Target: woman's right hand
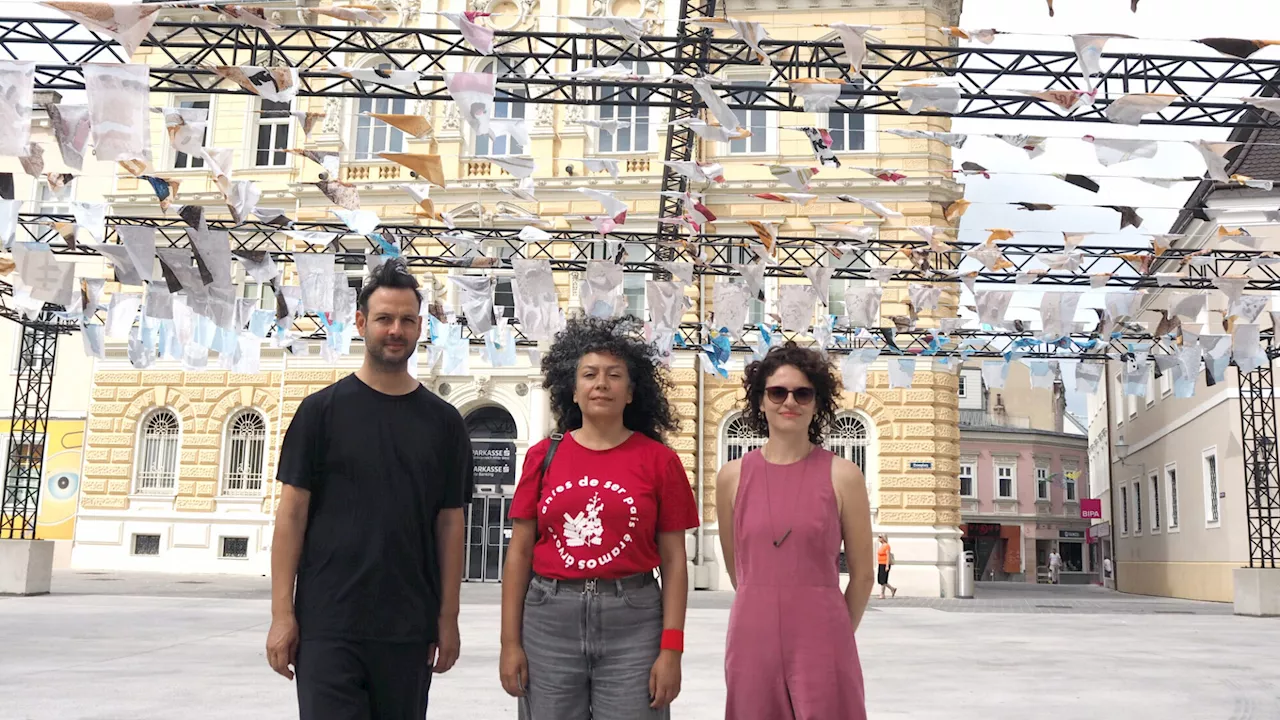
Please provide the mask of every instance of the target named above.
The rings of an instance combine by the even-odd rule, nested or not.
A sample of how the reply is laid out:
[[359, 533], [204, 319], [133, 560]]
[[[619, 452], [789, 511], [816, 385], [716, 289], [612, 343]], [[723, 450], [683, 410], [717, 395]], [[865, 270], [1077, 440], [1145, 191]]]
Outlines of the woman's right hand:
[[504, 644], [501, 649], [499, 666], [501, 683], [505, 691], [510, 695], [518, 698], [523, 696], [528, 685], [528, 668], [526, 656], [521, 644]]

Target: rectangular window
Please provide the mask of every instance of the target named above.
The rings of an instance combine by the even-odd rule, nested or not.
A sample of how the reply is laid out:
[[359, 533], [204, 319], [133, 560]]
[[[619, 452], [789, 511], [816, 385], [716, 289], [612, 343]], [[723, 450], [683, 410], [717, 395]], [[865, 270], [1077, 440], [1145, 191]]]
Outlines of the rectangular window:
[[627, 306], [626, 313], [641, 320], [645, 320], [646, 298], [646, 285], [648, 278], [647, 274], [635, 272], [626, 272], [623, 277], [623, 291]]
[[1037, 494], [1037, 500], [1046, 501], [1050, 499], [1049, 480], [1049, 468], [1044, 466], [1036, 466], [1035, 471]]
[[1078, 471], [1074, 470], [1068, 470], [1064, 468], [1064, 478], [1065, 500], [1069, 502], [1074, 502], [1078, 500], [1077, 489], [1077, 478], [1072, 475]]
[[996, 466], [997, 484], [997, 497], [1001, 499], [1014, 499], [1015, 485], [1016, 465], [1008, 464], [1000, 464]]
[[974, 465], [971, 463], [962, 463], [959, 467], [959, 475], [960, 495], [963, 497], [975, 497], [974, 484]]
[[[191, 156], [181, 152], [174, 153], [173, 169], [197, 169], [205, 167], [205, 160], [201, 157]], [[188, 99], [180, 99], [177, 106], [181, 108], [210, 110], [212, 102], [207, 98], [202, 99], [190, 98]], [[214, 119], [211, 112], [201, 143], [202, 147], [208, 145], [209, 130]]]
[[[847, 291], [851, 288], [863, 285], [864, 281], [846, 277], [839, 277], [834, 275], [829, 282], [829, 292], [826, 313], [842, 319], [846, 313], [845, 298]], [[839, 259], [830, 253], [826, 253], [826, 261], [833, 270], [853, 270], [866, 271], [870, 269], [865, 257], [861, 252], [853, 251], [847, 251]], [[837, 320], [836, 324], [841, 324], [841, 320]]]
[[406, 100], [402, 98], [372, 98], [366, 97], [359, 99], [356, 119], [355, 160], [363, 161], [378, 159], [378, 153], [387, 152], [403, 152], [405, 148], [405, 133], [367, 115], [367, 113], [390, 114], [405, 114]]
[[[616, 120], [622, 123], [629, 123], [628, 127], [619, 128], [614, 134], [600, 130], [598, 134], [598, 146], [600, 153], [616, 152], [620, 153], [633, 152], [641, 153], [649, 151], [651, 130], [650, 119], [650, 99], [653, 91], [643, 88], [618, 86], [606, 89], [606, 94], [615, 96], [627, 104], [621, 105], [600, 105], [599, 117], [601, 121]], [[641, 77], [649, 74], [648, 64], [628, 62], [621, 64]]]
[[831, 149], [835, 152], [845, 152], [866, 150], [865, 116], [860, 113], [855, 113], [842, 110], [833, 110], [828, 113], [828, 129], [833, 141]]
[[958, 374], [958, 398], [965, 399], [968, 397], [966, 376], [963, 374]]
[[[490, 156], [519, 155], [527, 151], [513, 136], [492, 137], [486, 135], [475, 137], [475, 155], [481, 157]], [[500, 119], [521, 119], [526, 117], [526, 104], [523, 99], [502, 88], [497, 88], [492, 117]]]
[[1205, 516], [1207, 526], [1216, 526], [1220, 523], [1219, 486], [1216, 452], [1212, 451], [1204, 455], [1204, 465], [1203, 474], [1206, 497]]
[[49, 184], [47, 178], [43, 175], [35, 180], [33, 198], [36, 212], [41, 214], [60, 215], [71, 215], [71, 203], [74, 198], [76, 179], [72, 180], [58, 190], [54, 190]]
[[1161, 526], [1161, 508], [1160, 479], [1158, 473], [1153, 472], [1149, 476], [1149, 482], [1151, 489], [1151, 525], [1150, 529], [1152, 533], [1160, 532]]
[[1124, 486], [1120, 487], [1121, 511], [1121, 535], [1128, 535], [1130, 526], [1129, 515], [1128, 488]]
[[1165, 471], [1168, 488], [1169, 509], [1168, 516], [1168, 529], [1172, 531], [1178, 529], [1179, 525], [1179, 508], [1177, 474], [1176, 467], [1171, 465], [1166, 467]]
[[1162, 373], [1159, 379], [1159, 385], [1160, 397], [1165, 397], [1171, 394], [1172, 390], [1172, 370], [1167, 370]]
[[1148, 375], [1145, 401], [1148, 408], [1154, 404], [1157, 398], [1157, 394], [1154, 375], [1154, 363], [1151, 363]]
[[260, 100], [260, 112], [257, 117], [257, 130], [255, 152], [255, 164], [259, 167], [286, 167], [289, 163], [287, 151], [293, 121], [290, 113], [291, 107], [289, 103]]
[[760, 154], [768, 152], [769, 118], [769, 111], [766, 107], [768, 97], [760, 90], [746, 90], [730, 94], [741, 100], [742, 104], [753, 108], [748, 110], [736, 110], [735, 112], [746, 128], [752, 133], [751, 137], [729, 141], [729, 154]]
[[133, 537], [133, 555], [142, 555], [155, 556], [159, 555], [160, 545], [160, 536], [152, 534], [135, 534]]
[[1141, 535], [1143, 528], [1142, 499], [1141, 482], [1135, 481], [1132, 485], [1134, 508], [1134, 519], [1133, 530], [1135, 535]]
[[248, 542], [248, 537], [222, 537], [221, 558], [233, 558], [240, 559], [247, 558]]

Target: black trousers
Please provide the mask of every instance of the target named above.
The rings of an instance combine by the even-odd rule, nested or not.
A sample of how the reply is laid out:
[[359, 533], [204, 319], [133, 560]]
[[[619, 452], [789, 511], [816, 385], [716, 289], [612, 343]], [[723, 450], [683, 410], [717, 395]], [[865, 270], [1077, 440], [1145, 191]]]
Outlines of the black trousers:
[[423, 720], [426, 716], [432, 672], [428, 644], [417, 642], [398, 643], [336, 640], [304, 640], [299, 643], [295, 664], [300, 720]]

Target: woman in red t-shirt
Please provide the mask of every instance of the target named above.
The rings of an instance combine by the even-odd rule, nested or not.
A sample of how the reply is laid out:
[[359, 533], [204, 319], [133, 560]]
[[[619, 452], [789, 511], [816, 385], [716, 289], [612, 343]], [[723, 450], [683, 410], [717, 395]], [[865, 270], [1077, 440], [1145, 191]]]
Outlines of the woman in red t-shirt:
[[[609, 320], [585, 318], [570, 321], [541, 363], [558, 433], [529, 449], [510, 513], [514, 526], [504, 568], [500, 671], [503, 689], [520, 700], [519, 715], [526, 720], [632, 720], [669, 718], [669, 705], [679, 693], [688, 579], [686, 570], [685, 531], [698, 525], [696, 504], [683, 463], [661, 438], [679, 426], [666, 395], [672, 384], [633, 318]], [[653, 576], [660, 569], [661, 587]]]

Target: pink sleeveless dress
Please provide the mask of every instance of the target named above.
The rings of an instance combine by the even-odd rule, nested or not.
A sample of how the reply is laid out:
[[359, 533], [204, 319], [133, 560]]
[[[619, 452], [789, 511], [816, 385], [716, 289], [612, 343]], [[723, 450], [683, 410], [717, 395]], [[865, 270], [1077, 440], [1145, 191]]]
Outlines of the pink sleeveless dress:
[[835, 494], [831, 479], [832, 452], [815, 447], [806, 459], [790, 465], [769, 464], [758, 450], [744, 456], [734, 507], [735, 568], [738, 586], [729, 621], [725, 664], [727, 691], [726, 720], [866, 720], [864, 683], [848, 609], [839, 586], [838, 559], [842, 537]]

